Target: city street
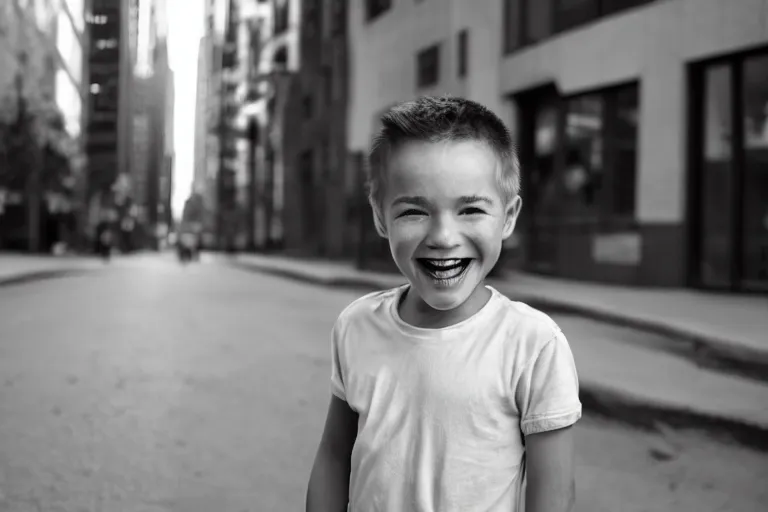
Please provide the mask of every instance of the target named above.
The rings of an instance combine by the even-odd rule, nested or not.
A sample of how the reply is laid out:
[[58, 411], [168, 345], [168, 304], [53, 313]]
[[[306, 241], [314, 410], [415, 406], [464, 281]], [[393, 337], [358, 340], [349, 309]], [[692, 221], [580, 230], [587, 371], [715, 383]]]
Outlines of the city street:
[[[169, 254], [118, 259], [91, 273], [0, 288], [0, 512], [161, 512], [279, 512], [303, 510], [305, 489], [329, 398], [329, 333], [336, 314], [360, 292], [319, 287], [231, 268], [210, 259], [184, 267]], [[594, 418], [587, 413], [577, 427], [577, 508], [579, 512], [701, 511], [758, 512], [768, 503], [768, 456], [690, 432], [647, 433]], [[600, 326], [580, 327], [579, 335]], [[568, 335], [567, 318], [561, 324]]]

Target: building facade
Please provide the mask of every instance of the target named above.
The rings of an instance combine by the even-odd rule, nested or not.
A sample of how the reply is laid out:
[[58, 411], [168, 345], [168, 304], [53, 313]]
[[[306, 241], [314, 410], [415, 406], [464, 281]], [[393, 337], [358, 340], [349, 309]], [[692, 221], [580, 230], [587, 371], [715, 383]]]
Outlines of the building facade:
[[[512, 98], [517, 108], [517, 131], [528, 190], [527, 243], [529, 267], [562, 276], [641, 285], [690, 286], [730, 290], [768, 290], [768, 180], [765, 172], [768, 141], [768, 28], [765, 23], [768, 1], [737, 0], [726, 3], [709, 0], [581, 2], [580, 8], [566, 9], [559, 1], [506, 1], [507, 28], [499, 82], [502, 95]], [[515, 22], [527, 8], [528, 24]]]
[[768, 183], [765, 172], [768, 141], [768, 2], [760, 0], [624, 0], [491, 0], [484, 2], [414, 2], [371, 0], [358, 3], [350, 11], [351, 82], [348, 139], [350, 152], [367, 152], [378, 114], [392, 102], [422, 94], [451, 93], [479, 100], [501, 115], [513, 129], [522, 161], [524, 206], [517, 230], [506, 251], [509, 262], [529, 271], [569, 278], [633, 285], [702, 287], [721, 290], [765, 292], [768, 288]]
[[302, 1], [300, 41], [301, 64], [297, 78], [297, 93], [292, 98], [293, 128], [288, 132], [298, 141], [292, 153], [296, 156], [285, 174], [285, 204], [284, 209], [285, 249], [293, 252], [339, 258], [354, 251], [357, 232], [354, 219], [360, 191], [349, 166], [347, 147], [348, 67], [347, 23], [349, 2], [343, 0], [319, 1]]

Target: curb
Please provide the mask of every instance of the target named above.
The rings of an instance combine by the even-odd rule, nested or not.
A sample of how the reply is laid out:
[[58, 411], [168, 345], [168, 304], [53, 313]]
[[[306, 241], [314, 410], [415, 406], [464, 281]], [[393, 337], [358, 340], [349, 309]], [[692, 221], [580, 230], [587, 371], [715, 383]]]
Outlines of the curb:
[[[650, 320], [622, 315], [531, 295], [505, 293], [512, 299], [524, 302], [534, 308], [549, 312], [575, 315], [609, 324], [633, 329], [665, 337], [676, 343], [656, 348], [687, 358], [699, 366], [752, 379], [761, 382], [768, 382], [768, 352], [756, 350], [748, 347], [740, 347], [728, 341], [695, 333], [682, 329]], [[340, 287], [370, 291], [388, 288], [397, 285], [399, 280], [364, 276], [344, 277], [324, 277], [290, 269], [275, 268], [257, 264], [235, 260], [226, 260], [227, 264], [246, 270], [283, 277], [289, 279], [321, 286]]]
[[768, 352], [753, 349], [748, 347], [738, 346], [726, 340], [710, 337], [651, 320], [625, 316], [606, 311], [588, 308], [569, 303], [565, 303], [540, 297], [517, 294], [509, 297], [523, 302], [535, 308], [552, 313], [559, 313], [575, 315], [605, 323], [628, 328], [666, 337], [675, 342], [672, 346], [658, 348], [687, 358], [700, 366], [748, 378], [762, 382], [768, 382]]
[[79, 275], [89, 272], [89, 269], [54, 269], [33, 271], [19, 274], [8, 277], [0, 277], [0, 288], [9, 287], [40, 281], [72, 276]]
[[598, 417], [604, 418], [633, 427], [649, 431], [658, 431], [664, 426], [680, 429], [699, 431], [728, 442], [732, 442], [757, 451], [768, 453], [768, 425], [763, 425], [732, 417], [718, 416], [684, 407], [639, 399], [626, 392], [619, 392], [581, 380], [579, 394], [583, 409]]
[[[760, 451], [768, 453], [768, 425], [762, 425], [732, 417], [718, 416], [684, 407], [639, 399], [628, 393], [620, 392], [584, 381], [580, 383], [580, 397], [584, 409], [595, 415], [647, 430], [656, 430], [659, 425], [669, 425], [677, 428], [704, 430], [708, 433]], [[734, 362], [724, 360], [725, 351], [712, 350], [708, 353], [702, 351], [705, 343], [691, 334], [649, 322], [642, 322], [590, 310], [586, 308], [572, 307], [566, 304], [518, 295], [513, 298], [540, 309], [578, 315], [616, 325], [633, 328], [669, 337], [678, 342], [686, 342], [692, 347], [687, 347], [683, 356], [696, 358], [696, 362], [714, 364], [718, 370], [727, 369], [738, 371], [741, 377], [752, 377], [765, 382], [768, 364], [738, 360]], [[225, 260], [231, 267], [325, 287], [335, 287], [370, 291], [396, 286], [395, 279], [390, 282], [385, 278], [364, 277], [323, 277], [290, 269], [276, 268], [235, 260]], [[680, 353], [680, 343], [662, 350]], [[747, 371], [760, 373], [746, 374], [744, 368], [751, 368]], [[704, 362], [704, 357], [712, 360]], [[760, 354], [764, 360], [766, 355]]]

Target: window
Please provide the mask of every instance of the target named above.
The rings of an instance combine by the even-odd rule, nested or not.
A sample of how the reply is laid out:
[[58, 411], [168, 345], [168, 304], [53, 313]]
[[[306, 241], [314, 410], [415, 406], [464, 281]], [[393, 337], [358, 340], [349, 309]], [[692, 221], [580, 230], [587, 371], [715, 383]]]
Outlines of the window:
[[417, 53], [417, 87], [421, 88], [431, 86], [437, 84], [439, 80], [439, 67], [440, 45], [436, 44]]
[[556, 92], [546, 96], [520, 99], [519, 104], [526, 114], [521, 120], [521, 155], [526, 173], [528, 203], [536, 219], [552, 223], [571, 222], [591, 224], [606, 222], [633, 220], [635, 209], [637, 147], [639, 116], [639, 87], [632, 84], [565, 98], [557, 97]]
[[[86, 21], [91, 24], [98, 25], [105, 25], [108, 19], [106, 15], [98, 15], [86, 14]], [[72, 14], [75, 15], [75, 13]]]
[[[600, 13], [600, 4], [599, 0], [556, 0], [555, 5], [555, 13], [556, 29], [559, 31], [565, 30], [582, 25], [599, 17]], [[529, 5], [537, 2], [529, 2]]]
[[691, 173], [691, 199], [695, 207], [692, 218], [695, 240], [693, 267], [697, 284], [712, 288], [738, 289], [768, 292], [768, 153], [768, 51], [762, 50], [733, 56], [696, 66], [693, 70], [691, 116], [689, 121], [694, 137]]
[[523, 46], [539, 42], [559, 32], [571, 29], [610, 15], [649, 3], [654, 0], [504, 0], [503, 7], [504, 33], [504, 52], [509, 53]]
[[565, 190], [568, 215], [604, 218], [633, 218], [635, 211], [636, 171], [638, 124], [638, 86], [632, 85], [620, 87], [567, 99], [566, 104], [566, 150], [563, 180]]
[[743, 127], [743, 140], [741, 146], [743, 153], [743, 188], [741, 240], [743, 249], [741, 257], [742, 279], [745, 283], [749, 283], [757, 289], [759, 282], [763, 290], [768, 290], [768, 171], [768, 91], [768, 54], [760, 54], [745, 59], [742, 67], [741, 100], [739, 122]]
[[100, 39], [96, 40], [96, 48], [99, 50], [109, 49], [113, 49], [117, 47], [117, 40], [113, 38], [109, 39]]
[[365, 8], [366, 20], [370, 22], [374, 20], [382, 15], [391, 8], [391, 0], [365, 0]]
[[468, 30], [464, 29], [459, 33], [458, 38], [458, 77], [465, 77], [468, 72]]

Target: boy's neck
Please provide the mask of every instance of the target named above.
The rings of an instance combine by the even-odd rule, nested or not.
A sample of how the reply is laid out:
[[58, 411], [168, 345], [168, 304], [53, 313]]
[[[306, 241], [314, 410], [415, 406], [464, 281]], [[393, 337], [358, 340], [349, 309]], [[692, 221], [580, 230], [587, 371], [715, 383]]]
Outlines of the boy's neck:
[[409, 286], [405, 291], [398, 305], [398, 311], [401, 319], [408, 324], [419, 328], [436, 329], [450, 327], [471, 317], [482, 309], [491, 297], [491, 291], [481, 281], [462, 305], [450, 310], [437, 310], [431, 307], [414, 292], [413, 288]]

